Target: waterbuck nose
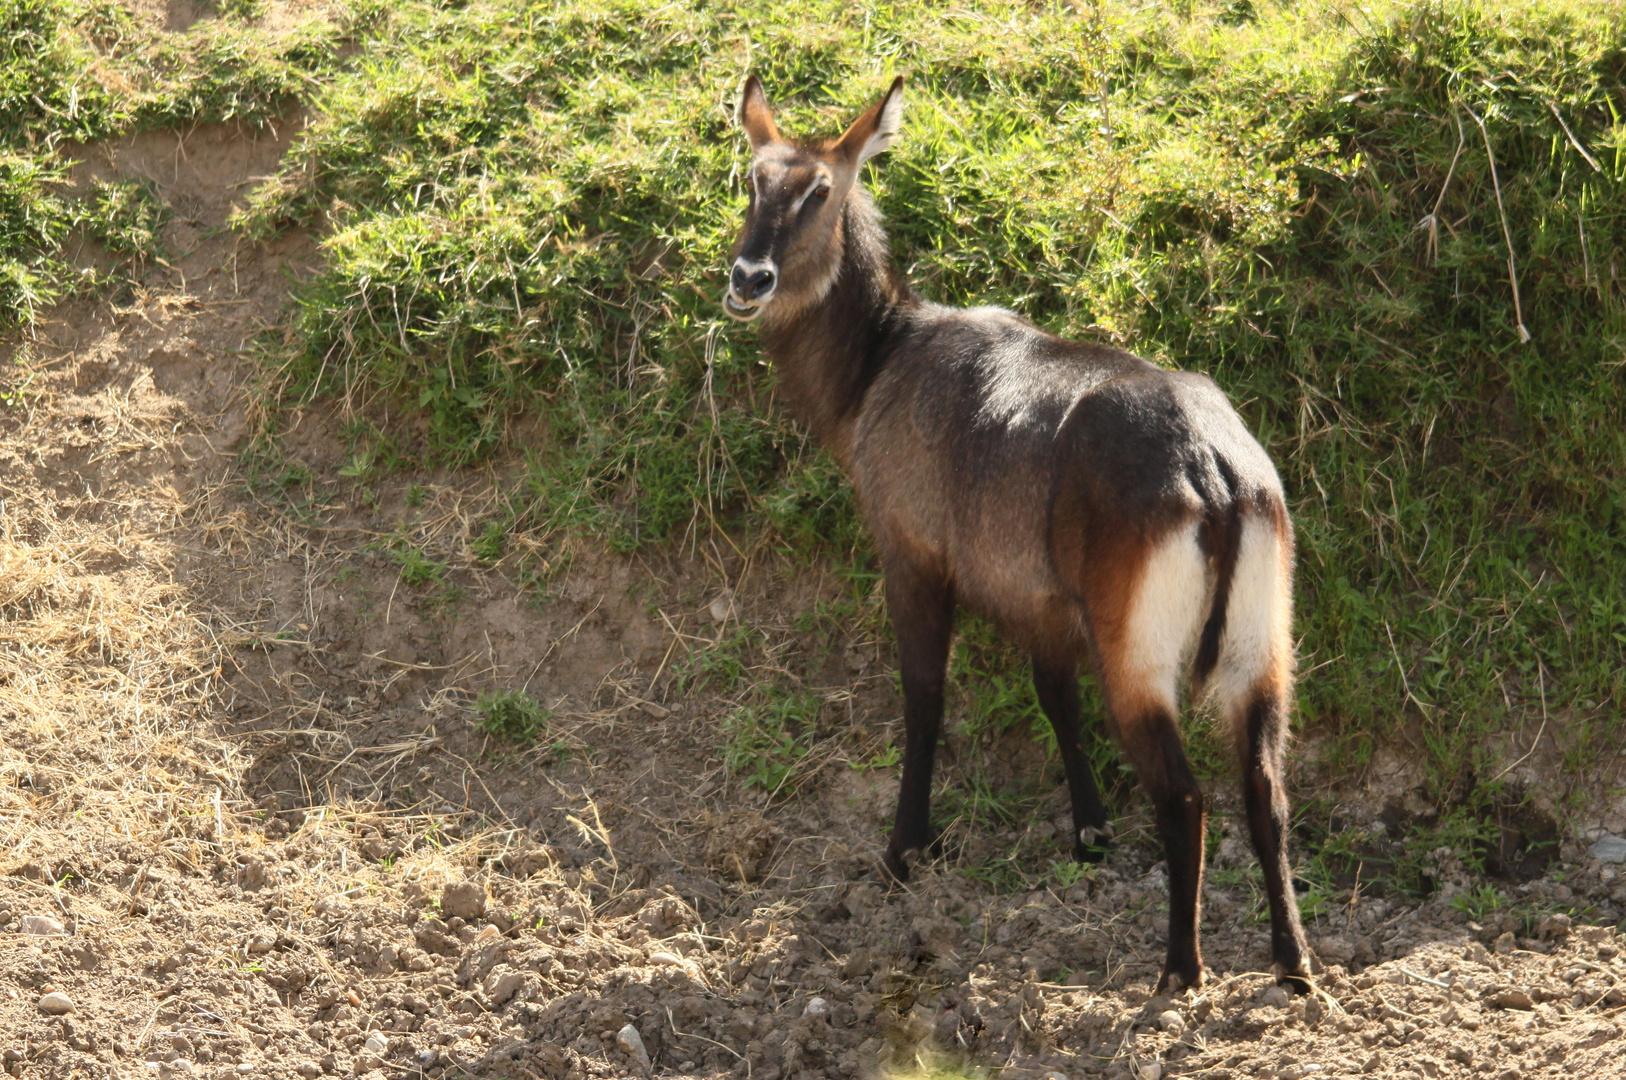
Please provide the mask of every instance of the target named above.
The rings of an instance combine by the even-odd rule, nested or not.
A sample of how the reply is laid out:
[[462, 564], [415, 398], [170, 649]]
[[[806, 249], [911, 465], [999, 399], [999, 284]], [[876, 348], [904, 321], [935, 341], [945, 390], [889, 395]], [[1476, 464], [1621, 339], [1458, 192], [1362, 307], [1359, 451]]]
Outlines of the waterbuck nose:
[[771, 267], [759, 265], [750, 267], [737, 262], [732, 270], [730, 282], [732, 290], [736, 297], [745, 300], [755, 300], [772, 292], [776, 282], [776, 275]]

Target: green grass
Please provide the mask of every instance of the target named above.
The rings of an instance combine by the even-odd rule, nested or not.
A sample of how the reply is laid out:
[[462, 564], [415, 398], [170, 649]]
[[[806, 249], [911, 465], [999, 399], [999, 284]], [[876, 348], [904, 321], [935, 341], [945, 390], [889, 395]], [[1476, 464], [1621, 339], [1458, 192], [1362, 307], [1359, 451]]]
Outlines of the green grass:
[[[323, 229], [326, 266], [299, 290], [292, 347], [278, 357], [270, 393], [285, 405], [340, 394], [412, 461], [464, 462], [499, 451], [516, 417], [542, 417], [549, 435], [470, 552], [493, 562], [516, 531], [597, 536], [615, 550], [696, 544], [717, 534], [872, 579], [872, 560], [849, 490], [832, 461], [784, 419], [752, 331], [725, 322], [715, 302], [742, 206], [743, 146], [730, 117], [741, 76], [760, 72], [789, 132], [837, 131], [898, 71], [910, 75], [904, 138], [867, 172], [908, 275], [933, 300], [1009, 305], [1058, 333], [1123, 344], [1164, 363], [1211, 373], [1279, 462], [1299, 528], [1300, 725], [1332, 736], [1333, 761], [1358, 769], [1381, 744], [1403, 746], [1422, 763], [1445, 829], [1520, 796], [1501, 778], [1506, 734], [1544, 727], [1578, 776], [1619, 740], [1626, 678], [1626, 323], [1619, 273], [1626, 251], [1626, 23], [1602, 0], [1333, 3], [1081, 7], [978, 0], [961, 5], [657, 3], [652, 0], [357, 4], [332, 25], [274, 42], [254, 25], [252, 4], [179, 37], [135, 30], [116, 7], [77, 0], [1, 0], [0, 74], [0, 301], [19, 318], [70, 285], [57, 250], [76, 218], [53, 181], [67, 160], [44, 147], [145, 125], [237, 116], [258, 122], [303, 95], [316, 121], [237, 222], [253, 238], [298, 225]], [[970, 632], [957, 655], [957, 719], [974, 733], [1024, 722], [1042, 736], [1021, 657]], [[718, 658], [686, 668], [695, 681], [736, 682], [761, 644], [728, 640]], [[133, 193], [108, 202], [108, 237], [157, 236]], [[1225, 771], [1221, 741], [1197, 733], [1204, 773]], [[1519, 334], [1508, 243], [1517, 262]]]
[[474, 707], [477, 728], [489, 735], [510, 741], [526, 743], [533, 742], [546, 732], [551, 712], [530, 695], [522, 691], [486, 691], [478, 697]]
[[739, 777], [743, 786], [759, 788], [772, 796], [794, 790], [793, 780], [814, 739], [816, 725], [822, 701], [810, 691], [777, 695], [764, 704], [740, 706], [723, 721], [723, 760], [726, 767]]

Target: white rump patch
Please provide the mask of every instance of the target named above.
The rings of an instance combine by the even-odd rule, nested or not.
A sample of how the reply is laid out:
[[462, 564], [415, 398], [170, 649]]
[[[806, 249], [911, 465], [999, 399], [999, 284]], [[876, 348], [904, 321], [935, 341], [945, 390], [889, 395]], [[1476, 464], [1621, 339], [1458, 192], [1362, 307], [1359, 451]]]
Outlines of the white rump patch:
[[1250, 514], [1244, 518], [1239, 552], [1231, 586], [1216, 667], [1210, 678], [1208, 689], [1226, 715], [1239, 707], [1261, 677], [1268, 673], [1277, 658], [1277, 649], [1285, 648], [1291, 616], [1291, 599], [1283, 590], [1281, 542], [1270, 520]]
[[1197, 541], [1199, 522], [1194, 521], [1164, 538], [1151, 552], [1129, 614], [1122, 662], [1125, 674], [1138, 683], [1138, 690], [1159, 700], [1173, 715], [1178, 713], [1178, 687], [1208, 614], [1212, 589], [1208, 561]]

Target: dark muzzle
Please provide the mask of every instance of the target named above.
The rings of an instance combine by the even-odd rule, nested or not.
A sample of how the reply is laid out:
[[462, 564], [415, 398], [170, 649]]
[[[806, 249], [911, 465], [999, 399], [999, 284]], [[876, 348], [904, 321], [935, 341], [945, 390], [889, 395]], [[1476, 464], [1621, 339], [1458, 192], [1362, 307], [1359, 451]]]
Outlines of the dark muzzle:
[[737, 299], [747, 302], [755, 302], [773, 291], [777, 277], [771, 268], [756, 268], [749, 272], [743, 266], [737, 265], [732, 270], [730, 282], [732, 291]]

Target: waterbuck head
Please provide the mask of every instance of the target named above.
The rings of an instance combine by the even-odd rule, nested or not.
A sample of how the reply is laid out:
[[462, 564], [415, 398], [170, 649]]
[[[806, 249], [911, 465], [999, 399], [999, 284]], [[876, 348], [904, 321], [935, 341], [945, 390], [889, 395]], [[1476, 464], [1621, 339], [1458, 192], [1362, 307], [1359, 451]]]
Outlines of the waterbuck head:
[[795, 313], [824, 297], [841, 268], [841, 210], [854, 186], [862, 163], [889, 147], [901, 129], [903, 77], [896, 78], [883, 98], [856, 120], [839, 139], [820, 142], [788, 141], [779, 135], [760, 80], [754, 74], [745, 81], [739, 111], [740, 122], [752, 145], [753, 157], [747, 176], [749, 203], [723, 301], [726, 312], [734, 318], [749, 322], [771, 309], [774, 315]]

